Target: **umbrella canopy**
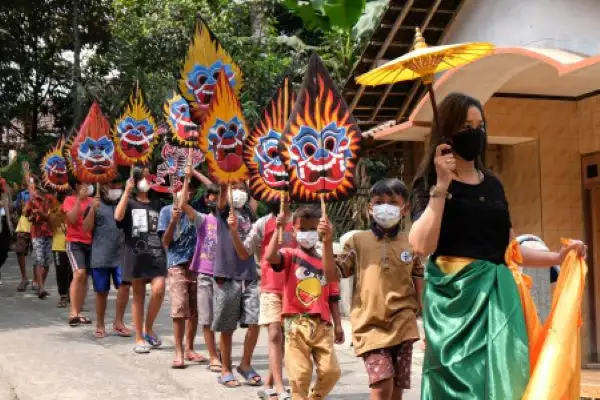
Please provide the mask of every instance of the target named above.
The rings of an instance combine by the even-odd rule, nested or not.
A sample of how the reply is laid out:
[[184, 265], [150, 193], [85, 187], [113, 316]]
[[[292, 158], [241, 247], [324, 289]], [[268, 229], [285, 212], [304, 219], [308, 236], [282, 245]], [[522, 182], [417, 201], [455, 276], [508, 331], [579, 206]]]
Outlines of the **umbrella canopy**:
[[431, 83], [435, 74], [472, 62], [489, 54], [494, 50], [495, 46], [490, 43], [469, 43], [428, 47], [418, 27], [412, 51], [383, 65], [357, 77], [356, 82], [363, 85], [373, 86], [387, 84], [392, 84], [396, 82], [417, 79], [423, 79], [425, 83]]

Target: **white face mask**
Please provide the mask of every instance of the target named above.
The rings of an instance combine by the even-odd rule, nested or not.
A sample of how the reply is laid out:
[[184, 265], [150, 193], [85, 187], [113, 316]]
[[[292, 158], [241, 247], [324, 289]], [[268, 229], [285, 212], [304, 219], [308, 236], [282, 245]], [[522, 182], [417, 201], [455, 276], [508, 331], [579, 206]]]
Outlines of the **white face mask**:
[[393, 227], [399, 223], [401, 219], [401, 208], [397, 206], [388, 204], [380, 204], [372, 206], [372, 215], [375, 222], [383, 228], [388, 229]]
[[137, 188], [139, 192], [147, 193], [150, 189], [150, 187], [146, 179], [141, 179], [137, 184]]
[[108, 200], [113, 201], [119, 200], [121, 197], [123, 191], [121, 190], [123, 189], [109, 189], [106, 196]]
[[319, 239], [319, 235], [317, 231], [313, 230], [314, 231], [300, 231], [296, 232], [296, 241], [302, 248], [306, 249], [310, 249], [314, 248]]
[[90, 197], [94, 195], [94, 190], [95, 192], [94, 188], [95, 189], [93, 185], [88, 185], [87, 192], [88, 190], [88, 196], [90, 196]]
[[232, 191], [232, 201], [234, 208], [238, 209], [243, 207], [246, 203], [248, 199], [248, 195], [246, 191], [236, 189]]

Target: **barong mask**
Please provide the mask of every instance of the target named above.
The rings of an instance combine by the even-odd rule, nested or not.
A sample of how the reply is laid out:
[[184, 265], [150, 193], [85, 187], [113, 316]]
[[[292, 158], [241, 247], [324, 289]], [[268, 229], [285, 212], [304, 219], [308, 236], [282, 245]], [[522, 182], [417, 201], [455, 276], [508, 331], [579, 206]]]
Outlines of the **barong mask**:
[[249, 135], [244, 146], [244, 158], [250, 174], [250, 190], [255, 198], [260, 201], [273, 202], [280, 200], [281, 194], [288, 191], [289, 181], [289, 175], [279, 153], [279, 147], [281, 136], [289, 117], [295, 98], [288, 79], [286, 78], [265, 110], [261, 120]]
[[355, 166], [357, 162], [360, 145], [361, 133], [347, 106], [337, 90], [318, 56], [313, 54], [296, 102], [281, 140], [281, 156], [290, 173], [291, 198], [297, 201], [316, 201], [322, 195], [327, 200], [339, 200], [349, 195], [354, 189]]
[[157, 142], [159, 137], [154, 119], [144, 101], [141, 89], [138, 89], [130, 96], [128, 104], [124, 107], [124, 111], [120, 118], [116, 120], [113, 129], [113, 138], [116, 145], [117, 155], [117, 160], [119, 164], [128, 165], [145, 164], [151, 156], [153, 149]]
[[177, 93], [173, 93], [173, 97], [169, 98], [163, 108], [165, 118], [171, 131], [173, 141], [177, 144], [182, 146], [191, 147], [198, 146], [199, 134], [199, 128], [197, 124], [192, 121], [189, 104], [182, 96]]
[[239, 95], [243, 82], [242, 72], [230, 56], [223, 48], [219, 41], [202, 20], [198, 18], [193, 38], [189, 46], [187, 56], [181, 72], [181, 77], [179, 81], [179, 90], [191, 106], [191, 112], [194, 122], [200, 124], [208, 112], [209, 106], [214, 94], [220, 72], [224, 71], [229, 83], [237, 95]]
[[247, 180], [248, 171], [243, 159], [243, 146], [248, 130], [241, 111], [241, 107], [233, 89], [230, 84], [225, 73], [221, 73], [218, 79], [214, 97], [212, 101], [206, 118], [203, 124], [200, 143], [201, 149], [205, 152], [208, 163], [210, 173], [220, 184], [231, 184]]
[[68, 181], [68, 172], [67, 163], [63, 154], [63, 149], [65, 141], [62, 135], [57, 143], [44, 157], [41, 162], [40, 167], [42, 174], [42, 180], [45, 186], [49, 187], [58, 192], [67, 192], [70, 188]]
[[114, 158], [115, 154], [115, 147], [110, 134], [110, 126], [108, 121], [101, 111], [97, 102], [93, 102], [89, 112], [76, 135], [72, 136], [67, 145], [66, 144], [67, 161], [73, 173], [78, 181], [88, 183], [103, 183], [112, 181], [117, 173], [116, 166]]

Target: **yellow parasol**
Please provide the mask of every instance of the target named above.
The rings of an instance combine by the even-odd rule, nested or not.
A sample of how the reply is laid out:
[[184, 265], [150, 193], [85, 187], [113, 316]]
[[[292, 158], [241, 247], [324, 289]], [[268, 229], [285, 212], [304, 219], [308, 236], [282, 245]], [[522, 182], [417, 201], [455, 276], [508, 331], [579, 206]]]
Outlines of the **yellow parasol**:
[[494, 50], [495, 46], [490, 43], [469, 43], [428, 47], [421, 32], [417, 27], [412, 51], [400, 57], [357, 77], [356, 82], [362, 85], [373, 86], [385, 84], [391, 84], [401, 81], [422, 79], [428, 90], [431, 100], [436, 125], [439, 125], [437, 106], [433, 89], [433, 82], [435, 74], [472, 62], [489, 54]]

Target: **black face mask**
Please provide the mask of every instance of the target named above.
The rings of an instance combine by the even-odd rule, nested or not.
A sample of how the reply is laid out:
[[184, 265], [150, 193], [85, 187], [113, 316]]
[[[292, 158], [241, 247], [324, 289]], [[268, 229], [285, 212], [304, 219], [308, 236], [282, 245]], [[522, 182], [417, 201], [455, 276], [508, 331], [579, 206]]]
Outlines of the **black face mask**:
[[456, 154], [466, 161], [472, 161], [480, 155], [483, 149], [484, 136], [485, 134], [481, 128], [467, 128], [452, 136], [452, 149]]
[[206, 201], [205, 204], [208, 210], [212, 212], [216, 210], [216, 202], [212, 201]]

